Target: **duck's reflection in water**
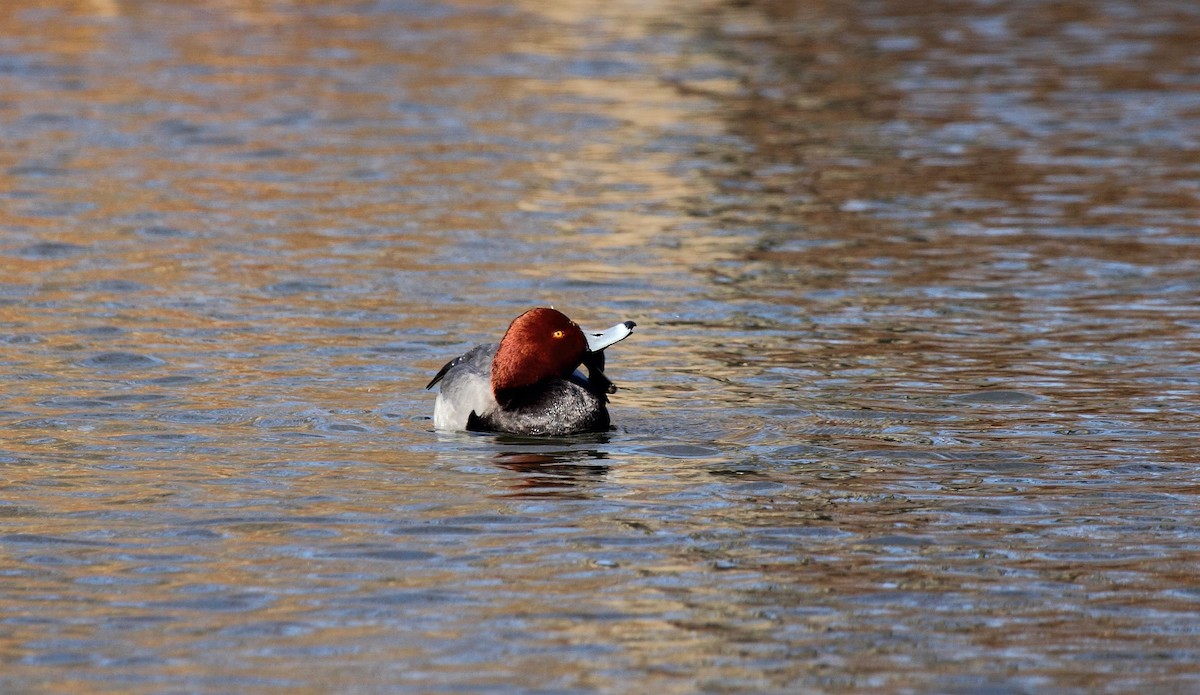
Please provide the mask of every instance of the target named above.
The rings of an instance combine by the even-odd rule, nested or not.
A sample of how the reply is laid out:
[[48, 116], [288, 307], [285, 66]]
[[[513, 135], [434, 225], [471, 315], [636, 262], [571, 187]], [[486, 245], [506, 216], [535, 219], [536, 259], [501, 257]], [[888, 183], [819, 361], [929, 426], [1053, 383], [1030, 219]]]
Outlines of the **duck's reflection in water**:
[[593, 487], [606, 476], [610, 466], [604, 462], [609, 456], [606, 452], [594, 450], [566, 450], [554, 452], [498, 452], [492, 459], [498, 467], [519, 473], [520, 477], [514, 479], [502, 496], [534, 497], [589, 498], [594, 496]]

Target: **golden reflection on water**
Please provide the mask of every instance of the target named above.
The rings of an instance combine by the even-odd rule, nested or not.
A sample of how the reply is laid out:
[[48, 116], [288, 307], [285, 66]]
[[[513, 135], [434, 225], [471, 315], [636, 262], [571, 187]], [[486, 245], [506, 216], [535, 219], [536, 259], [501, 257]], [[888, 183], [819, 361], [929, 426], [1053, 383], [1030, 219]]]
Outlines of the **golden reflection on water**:
[[[80, 688], [332, 691], [368, 687], [781, 692], [866, 687], [921, 690], [1140, 687], [1193, 669], [1192, 502], [1195, 329], [1193, 150], [1179, 144], [1192, 22], [1172, 12], [1133, 54], [1113, 4], [1047, 3], [1029, 14], [998, 6], [813, 3], [554, 3], [345, 6], [314, 2], [127, 3], [91, 1], [0, 6], [6, 45], [0, 119], [12, 145], [0, 153], [4, 431], [0, 486], [0, 686]], [[596, 438], [552, 444], [430, 432], [428, 374], [470, 344], [494, 338], [529, 304], [557, 304], [588, 327], [636, 319], [639, 331], [609, 355], [617, 430]], [[1163, 92], [1153, 134], [1129, 127], [1145, 89]], [[1111, 674], [1133, 663], [1151, 677], [1123, 682]], [[1117, 56], [1075, 64], [1102, 43]]]
[[[505, 493], [504, 479], [478, 499], [447, 497], [444, 483], [402, 482], [435, 460], [403, 445], [408, 425], [389, 429], [374, 411], [394, 393], [395, 377], [336, 378], [381, 366], [370, 350], [394, 335], [403, 358], [415, 350], [392, 323], [400, 312], [405, 332], [443, 333], [450, 353], [465, 335], [491, 336], [514, 309], [481, 312], [476, 302], [428, 308], [389, 285], [390, 274], [454, 272], [464, 264], [448, 250], [446, 239], [487, 246], [513, 210], [565, 212], [582, 203], [620, 202], [613, 186], [636, 184], [654, 201], [685, 194], [690, 184], [636, 157], [624, 168], [607, 161], [639, 143], [618, 141], [526, 160], [473, 137], [447, 145], [428, 120], [395, 126], [388, 84], [343, 85], [321, 76], [282, 80], [278, 73], [311, 64], [318, 37], [369, 30], [369, 20], [341, 13], [307, 20], [302, 31], [275, 4], [219, 3], [196, 8], [88, 4], [58, 10], [94, 14], [155, 35], [164, 45], [142, 63], [143, 75], [119, 69], [111, 26], [41, 21], [15, 11], [3, 20], [21, 36], [40, 37], [53, 65], [79, 66], [84, 76], [65, 100], [58, 84], [43, 94], [24, 93], [7, 118], [55, 113], [70, 140], [77, 120], [98, 119], [122, 143], [73, 143], [69, 149], [22, 150], [4, 161], [6, 191], [27, 188], [29, 164], [62, 169], [4, 221], [17, 231], [5, 250], [17, 259], [5, 281], [35, 302], [4, 304], [4, 323], [37, 340], [19, 359], [18, 374], [28, 375], [9, 401], [17, 436], [4, 453], [17, 467], [4, 486], [26, 509], [6, 544], [39, 592], [61, 583], [78, 622], [78, 651], [42, 645], [44, 629], [34, 622], [6, 631], [0, 655], [35, 672], [43, 658], [102, 670], [127, 658], [147, 660], [159, 682], [198, 682], [213, 672], [294, 684], [296, 662], [247, 653], [231, 663], [207, 652], [239, 644], [240, 617], [249, 613], [277, 650], [342, 653], [340, 662], [316, 669], [314, 684], [353, 682], [362, 668], [406, 670], [405, 661], [425, 662], [431, 676], [464, 678], [460, 664], [437, 665], [440, 644], [472, 644], [488, 661], [476, 679], [596, 678], [584, 664], [549, 665], [531, 653], [494, 661], [473, 634], [480, 622], [531, 623], [561, 648], [613, 640], [634, 654], [669, 642], [684, 653], [720, 638], [693, 639], [657, 615], [686, 608], [676, 600], [603, 598], [626, 627], [581, 621], [567, 610], [579, 595], [601, 594], [612, 585], [602, 570], [562, 580], [562, 568], [540, 548], [514, 556], [511, 535], [487, 531], [508, 514], [520, 519], [532, 510], [490, 500]], [[669, 124], [691, 108], [673, 105], [672, 89], [651, 76], [611, 83], [575, 78], [557, 95], [539, 79], [483, 80], [443, 71], [436, 46], [420, 51], [354, 39], [325, 46], [363, 59], [337, 57], [325, 67], [351, 73], [378, 65], [407, 65], [408, 75], [383, 72], [434, 114], [479, 114], [475, 132], [497, 137], [528, 138], [529, 130], [494, 104], [545, 99], [582, 100], [588, 117], [602, 112], [628, 132]], [[427, 626], [408, 644], [352, 600], [340, 610], [364, 615], [344, 620], [318, 618], [320, 601], [361, 563], [416, 560], [443, 558], [414, 576], [365, 573], [355, 591], [364, 596], [476, 583], [519, 587]], [[395, 504], [449, 518], [501, 514], [471, 532], [471, 546], [426, 552], [380, 543], [379, 528], [352, 521]], [[616, 277], [613, 266], [583, 257], [514, 269], [505, 255], [474, 252], [454, 288], [464, 299], [481, 294], [490, 273], [581, 279]], [[662, 213], [624, 220], [611, 235], [580, 236], [575, 226], [610, 224], [613, 216], [561, 220], [523, 242], [563, 241], [614, 250], [643, 245], [670, 223]], [[522, 20], [490, 17], [486, 53], [541, 51]], [[545, 487], [545, 469], [522, 461], [486, 462], [512, 474], [511, 487]], [[580, 195], [547, 196], [543, 182], [587, 180]], [[476, 31], [478, 18], [450, 17], [442, 32]], [[54, 205], [78, 199], [89, 205], [72, 215], [45, 214]], [[404, 363], [402, 388], [414, 392], [426, 377]], [[18, 612], [40, 602], [35, 596], [11, 595], [5, 602]], [[556, 301], [555, 290], [515, 299], [516, 305]], [[112, 626], [131, 626], [117, 645], [98, 639]], [[178, 31], [169, 22], [176, 11], [199, 30]], [[344, 494], [346, 477], [364, 482], [355, 495]], [[53, 142], [44, 133], [26, 136], [31, 147]], [[495, 181], [511, 185], [513, 196], [495, 195]], [[562, 485], [579, 488], [575, 463]], [[429, 191], [439, 187], [450, 194], [430, 204]], [[429, 365], [445, 355], [416, 352]], [[552, 522], [542, 532], [557, 548]], [[558, 151], [564, 137], [545, 133]], [[346, 293], [359, 280], [372, 289]], [[604, 478], [606, 467], [582, 474]]]

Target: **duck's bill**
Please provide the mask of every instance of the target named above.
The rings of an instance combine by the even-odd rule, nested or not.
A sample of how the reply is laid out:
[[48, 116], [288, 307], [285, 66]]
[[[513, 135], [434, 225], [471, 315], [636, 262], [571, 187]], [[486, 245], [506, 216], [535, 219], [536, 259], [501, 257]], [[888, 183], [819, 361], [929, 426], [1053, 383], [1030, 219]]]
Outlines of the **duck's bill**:
[[627, 321], [598, 333], [585, 333], [589, 351], [595, 353], [599, 352], [629, 336], [636, 325], [633, 321]]

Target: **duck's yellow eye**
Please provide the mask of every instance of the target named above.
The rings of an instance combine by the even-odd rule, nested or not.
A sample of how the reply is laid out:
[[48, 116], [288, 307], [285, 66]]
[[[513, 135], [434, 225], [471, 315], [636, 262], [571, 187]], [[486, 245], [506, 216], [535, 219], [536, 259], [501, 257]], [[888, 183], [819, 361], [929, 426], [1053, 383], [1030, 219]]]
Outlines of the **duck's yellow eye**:
[[564, 331], [560, 330], [556, 330], [553, 334], [553, 338], [559, 339], [563, 338], [565, 334]]

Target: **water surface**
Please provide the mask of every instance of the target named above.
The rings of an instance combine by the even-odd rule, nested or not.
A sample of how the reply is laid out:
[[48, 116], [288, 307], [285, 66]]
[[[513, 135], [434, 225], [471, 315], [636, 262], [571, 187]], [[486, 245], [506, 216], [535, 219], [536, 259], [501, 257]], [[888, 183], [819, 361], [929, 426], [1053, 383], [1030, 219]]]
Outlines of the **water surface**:
[[[1129, 692], [1187, 692], [1200, 686], [1196, 436], [1200, 323], [1196, 46], [1200, 14], [1186, 2], [851, 3], [491, 2], [59, 2], [0, 7], [0, 264], [0, 384], [0, 684], [6, 692]], [[447, 359], [496, 336], [526, 307], [553, 304], [588, 327], [636, 320], [637, 333], [610, 351], [613, 432], [555, 441], [433, 432], [427, 381]]]

